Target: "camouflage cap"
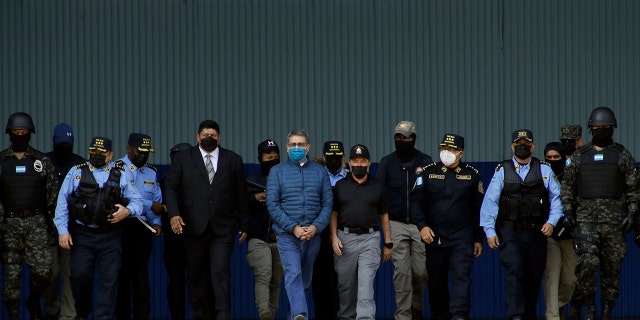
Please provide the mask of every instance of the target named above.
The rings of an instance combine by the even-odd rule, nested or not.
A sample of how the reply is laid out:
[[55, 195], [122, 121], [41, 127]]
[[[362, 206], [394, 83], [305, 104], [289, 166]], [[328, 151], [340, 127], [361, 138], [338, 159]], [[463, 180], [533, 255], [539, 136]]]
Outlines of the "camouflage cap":
[[416, 127], [414, 123], [410, 121], [401, 121], [396, 125], [395, 129], [394, 134], [401, 134], [406, 137], [410, 137], [412, 135], [416, 135]]
[[575, 140], [579, 139], [582, 135], [582, 129], [581, 125], [565, 125], [561, 127], [561, 134], [560, 138], [561, 140], [566, 139], [570, 139]]

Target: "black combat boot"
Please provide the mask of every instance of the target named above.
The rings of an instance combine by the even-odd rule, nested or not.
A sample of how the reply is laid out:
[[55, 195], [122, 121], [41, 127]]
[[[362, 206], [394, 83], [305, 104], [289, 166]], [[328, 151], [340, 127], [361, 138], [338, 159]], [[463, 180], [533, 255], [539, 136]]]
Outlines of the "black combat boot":
[[19, 315], [19, 309], [20, 301], [16, 299], [17, 300], [5, 300], [4, 303], [6, 307], [8, 315], [8, 319], [11, 320], [20, 320]]
[[604, 300], [602, 303], [601, 318], [601, 320], [611, 320], [611, 318], [612, 310], [615, 304], [615, 301]]
[[30, 319], [33, 320], [43, 320], [45, 319], [43, 314], [42, 309], [40, 302], [40, 299], [41, 295], [33, 293], [31, 293], [28, 297], [26, 301], [26, 306], [29, 312], [31, 317]]

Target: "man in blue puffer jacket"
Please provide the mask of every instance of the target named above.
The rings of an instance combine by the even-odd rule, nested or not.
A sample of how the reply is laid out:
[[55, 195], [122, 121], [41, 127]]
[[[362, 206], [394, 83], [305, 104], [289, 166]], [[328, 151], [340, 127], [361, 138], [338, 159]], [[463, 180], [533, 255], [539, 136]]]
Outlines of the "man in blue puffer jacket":
[[286, 162], [277, 165], [271, 169], [267, 182], [266, 199], [268, 210], [274, 221], [273, 228], [277, 236], [277, 243], [284, 271], [285, 285], [291, 310], [289, 319], [298, 320], [307, 320], [309, 316], [307, 303], [310, 293], [314, 262], [320, 247], [320, 233], [329, 223], [333, 201], [332, 188], [324, 167], [310, 160], [307, 156], [310, 149], [308, 134], [303, 130], [294, 130], [289, 133], [287, 147], [289, 158]]

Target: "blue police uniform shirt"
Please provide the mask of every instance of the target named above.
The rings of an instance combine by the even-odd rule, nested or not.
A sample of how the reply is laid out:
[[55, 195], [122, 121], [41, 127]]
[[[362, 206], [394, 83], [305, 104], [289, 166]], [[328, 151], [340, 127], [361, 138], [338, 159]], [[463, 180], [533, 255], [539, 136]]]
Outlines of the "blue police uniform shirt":
[[[55, 213], [54, 221], [59, 235], [69, 234], [69, 222], [68, 197], [77, 190], [81, 179], [82, 169], [75, 166], [69, 170], [60, 188]], [[128, 199], [129, 203], [126, 207], [130, 210], [132, 216], [140, 216], [143, 209], [143, 203], [142, 198], [135, 185], [129, 183], [129, 179], [127, 174], [122, 174], [120, 178], [120, 186], [122, 190], [122, 197]], [[97, 183], [102, 186], [108, 180], [110, 171], [113, 170], [113, 163], [103, 168], [96, 168], [89, 164], [89, 167]], [[80, 220], [75, 222], [81, 224]]]
[[[494, 173], [491, 181], [486, 191], [481, 208], [480, 217], [480, 224], [484, 229], [487, 239], [496, 236], [495, 227], [496, 220], [499, 208], [499, 200], [504, 184], [504, 168], [500, 167], [498, 171]], [[554, 174], [550, 166], [546, 165], [541, 165], [541, 172], [544, 184], [549, 193], [550, 207], [550, 214], [547, 223], [553, 224], [554, 228], [558, 221], [563, 215], [563, 207], [559, 196], [560, 188], [560, 184]], [[513, 156], [512, 161], [516, 169], [516, 173], [524, 180], [530, 169], [530, 162], [526, 165], [520, 165]]]
[[130, 179], [130, 183], [135, 184], [136, 189], [138, 190], [143, 200], [143, 212], [140, 217], [152, 225], [161, 225], [161, 217], [153, 212], [151, 208], [153, 201], [162, 203], [162, 193], [158, 182], [156, 170], [146, 165], [138, 169], [127, 156], [120, 159], [124, 162], [125, 170]]
[[330, 181], [331, 186], [334, 187], [338, 181], [346, 177], [348, 173], [348, 171], [346, 168], [342, 167], [340, 171], [338, 173], [334, 174], [333, 173], [329, 171], [329, 169], [325, 167], [326, 172], [327, 171]]

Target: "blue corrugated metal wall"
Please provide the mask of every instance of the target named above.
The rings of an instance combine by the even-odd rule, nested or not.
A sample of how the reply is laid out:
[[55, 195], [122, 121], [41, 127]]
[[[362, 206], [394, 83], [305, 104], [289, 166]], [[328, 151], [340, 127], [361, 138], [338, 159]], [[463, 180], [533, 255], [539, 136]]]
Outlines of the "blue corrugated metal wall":
[[[377, 0], [107, 0], [0, 0], [0, 120], [18, 109], [32, 113], [38, 129], [32, 144], [45, 151], [51, 148], [50, 132], [57, 122], [65, 121], [74, 125], [78, 138], [75, 150], [84, 152], [90, 136], [99, 134], [113, 137], [117, 154], [123, 154], [128, 132], [139, 131], [152, 135], [157, 152], [150, 161], [167, 165], [169, 147], [180, 141], [193, 142], [197, 124], [204, 118], [218, 119], [222, 128], [222, 144], [241, 154], [249, 164], [255, 162], [255, 144], [269, 136], [282, 143], [288, 130], [298, 126], [309, 130], [316, 156], [324, 140], [341, 139], [348, 145], [364, 143], [370, 146], [374, 160], [391, 151], [392, 126], [399, 120], [410, 119], [418, 123], [418, 148], [433, 154], [444, 131], [462, 133], [467, 141], [466, 160], [477, 163], [484, 175], [490, 174], [496, 161], [508, 156], [507, 136], [515, 128], [528, 127], [534, 131], [539, 146], [558, 137], [559, 126], [568, 122], [585, 124], [590, 110], [597, 105], [611, 105], [617, 113], [620, 128], [615, 137], [637, 155], [640, 151], [637, 129], [640, 75], [640, 2], [633, 0], [415, 0], [399, 1]], [[475, 263], [474, 316], [493, 317], [504, 314], [502, 271], [491, 251]], [[638, 249], [631, 247], [623, 268], [622, 295], [615, 314], [637, 318], [640, 311], [634, 291], [640, 280], [631, 270], [639, 264]], [[249, 273], [240, 249], [234, 256], [234, 315], [241, 317], [253, 315]], [[391, 283], [387, 275], [378, 282], [379, 313], [392, 315]], [[154, 277], [154, 302], [163, 301], [164, 274], [157, 250], [150, 268]], [[166, 316], [164, 304], [154, 311], [154, 317]], [[382, 274], [389, 274], [389, 265], [384, 265]], [[7, 138], [0, 145], [7, 147]]]

